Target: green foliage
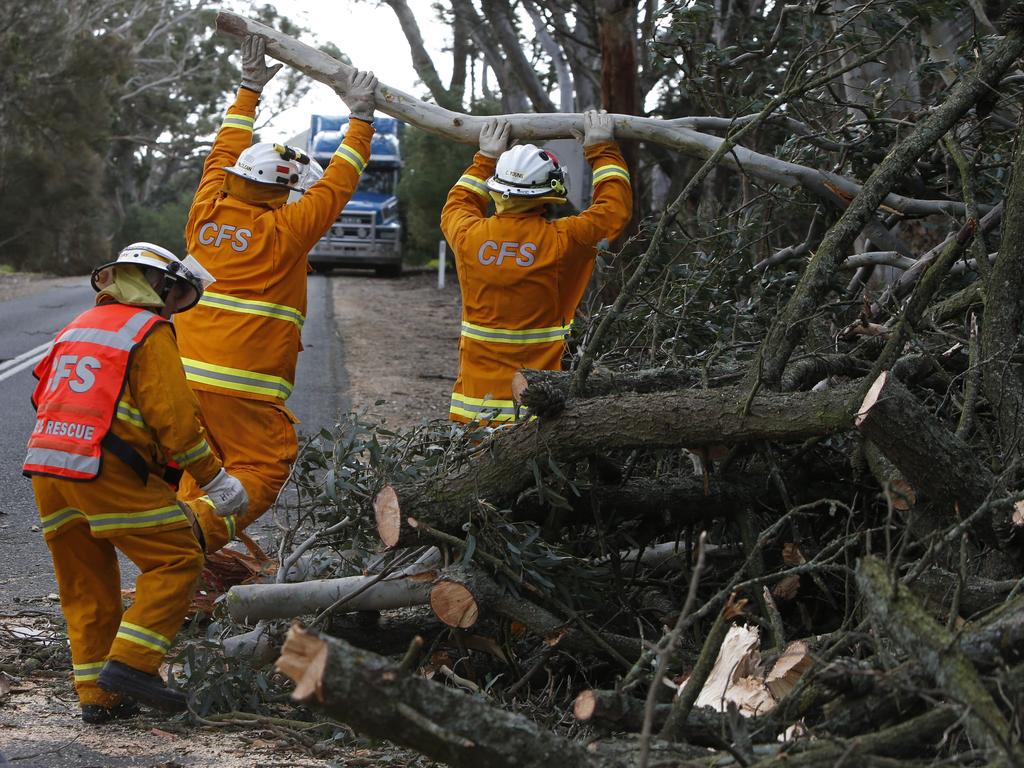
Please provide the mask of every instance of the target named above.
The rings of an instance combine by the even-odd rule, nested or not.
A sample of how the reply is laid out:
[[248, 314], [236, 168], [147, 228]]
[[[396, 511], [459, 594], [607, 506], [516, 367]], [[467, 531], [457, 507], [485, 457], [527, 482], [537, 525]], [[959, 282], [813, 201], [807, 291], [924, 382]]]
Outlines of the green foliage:
[[[182, 242], [180, 209], [198, 182], [207, 137], [213, 136], [240, 74], [232, 55], [238, 43], [213, 33], [216, 10], [210, 0], [157, 0], [143, 4], [121, 0], [69, 4], [56, 0], [35, 3], [5, 3], [0, 8], [0, 196], [0, 259], [24, 268], [70, 273], [86, 271], [125, 243], [124, 238], [152, 240], [172, 247]], [[276, 110], [301, 96], [309, 83], [299, 72], [281, 74], [286, 86], [270, 108]], [[251, 11], [257, 18], [293, 35], [300, 31], [267, 5]]]
[[408, 263], [421, 264], [436, 256], [439, 242], [442, 238], [440, 227], [440, 214], [449, 190], [472, 161], [476, 148], [470, 145], [459, 144], [409, 126], [402, 139], [404, 166], [399, 186], [399, 197], [405, 223], [405, 257]]

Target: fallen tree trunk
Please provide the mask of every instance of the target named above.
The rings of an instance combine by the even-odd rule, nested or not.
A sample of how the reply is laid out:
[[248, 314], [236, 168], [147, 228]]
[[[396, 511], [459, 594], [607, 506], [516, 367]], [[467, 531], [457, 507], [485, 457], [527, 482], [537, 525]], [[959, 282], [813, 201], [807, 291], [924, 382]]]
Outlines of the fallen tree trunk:
[[[354, 67], [259, 22], [223, 10], [217, 17], [217, 31], [242, 39], [249, 34], [258, 34], [267, 40], [267, 54], [340, 92], [347, 90]], [[734, 146], [722, 159], [722, 164], [738, 172], [789, 188], [803, 187], [824, 200], [836, 199], [835, 189], [852, 199], [862, 188], [848, 178], [758, 153], [742, 146]], [[429, 103], [382, 83], [375, 92], [377, 109], [432, 133], [463, 143], [478, 144], [480, 129], [489, 116], [472, 116]], [[723, 142], [722, 138], [691, 129], [693, 118], [666, 120], [614, 113], [616, 138], [637, 140], [665, 145], [690, 156], [706, 160], [712, 156]], [[506, 115], [512, 124], [512, 138], [531, 141], [573, 137], [573, 130], [582, 130], [582, 114], [521, 114]], [[883, 202], [888, 206], [906, 213], [932, 214], [936, 213], [963, 214], [964, 204], [947, 200], [918, 200], [890, 193]], [[371, 63], [362, 63], [368, 69]]]
[[846, 385], [819, 392], [783, 394], [766, 392], [752, 399], [745, 414], [749, 390], [734, 387], [703, 391], [688, 390], [648, 394], [627, 394], [571, 401], [556, 419], [531, 421], [493, 434], [461, 474], [436, 481], [385, 486], [373, 500], [378, 532], [383, 544], [392, 547], [423, 543], [407, 520], [412, 517], [442, 531], [460, 530], [478, 509], [480, 499], [504, 503], [534, 482], [534, 465], [547, 457], [562, 462], [616, 449], [690, 447], [762, 440], [793, 441], [832, 433], [851, 426], [849, 399], [855, 389]]
[[377, 576], [360, 576], [286, 584], [252, 584], [232, 587], [227, 594], [227, 606], [229, 614], [236, 621], [288, 618], [322, 612], [340, 602], [338, 609], [348, 612], [363, 611], [377, 611], [423, 605], [428, 602], [431, 583], [437, 574], [434, 570], [412, 575], [381, 578]]
[[431, 588], [429, 602], [436, 616], [448, 626], [466, 629], [474, 626], [483, 612], [492, 612], [524, 625], [528, 630], [544, 639], [549, 646], [565, 649], [570, 652], [601, 656], [609, 656], [609, 648], [629, 662], [641, 656], [641, 642], [633, 638], [595, 630], [593, 635], [556, 616], [541, 606], [501, 588], [489, 575], [477, 569], [454, 566], [445, 570]]
[[[695, 384], [694, 372], [688, 369], [661, 368], [628, 372], [601, 370], [591, 373], [582, 392], [577, 397], [585, 398], [602, 396], [627, 392], [646, 393], [683, 389]], [[554, 416], [564, 408], [573, 374], [567, 371], [555, 371], [522, 369], [513, 374], [512, 385], [513, 400], [530, 409], [532, 414]]]
[[[624, 764], [622, 754], [603, 755], [555, 734], [522, 715], [493, 708], [484, 701], [408, 673], [395, 662], [327, 636], [321, 636], [293, 624], [275, 668], [297, 683], [292, 698], [299, 703], [314, 706], [365, 734], [417, 750], [427, 756], [457, 768], [538, 768], [620, 768]], [[681, 768], [705, 764], [696, 762], [673, 762]], [[679, 746], [675, 754], [686, 753], [686, 747]]]
[[995, 485], [995, 478], [979, 461], [975, 451], [943, 426], [895, 377], [884, 371], [874, 383], [864, 399], [855, 420], [856, 428], [879, 448], [914, 488], [924, 492], [934, 501], [952, 508], [957, 504], [963, 516], [969, 514], [985, 501]]

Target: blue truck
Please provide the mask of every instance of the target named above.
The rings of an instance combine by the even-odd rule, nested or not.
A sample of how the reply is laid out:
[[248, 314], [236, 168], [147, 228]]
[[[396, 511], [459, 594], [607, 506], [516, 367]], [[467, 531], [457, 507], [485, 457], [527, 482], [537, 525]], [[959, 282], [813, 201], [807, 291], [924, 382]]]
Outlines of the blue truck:
[[[398, 136], [398, 120], [379, 116], [374, 119], [375, 132], [372, 142], [369, 162], [352, 197], [335, 222], [309, 253], [309, 261], [314, 268], [325, 272], [335, 267], [373, 268], [378, 275], [392, 277], [400, 275], [402, 270], [401, 229], [398, 206], [397, 189], [402, 164]], [[307, 152], [325, 168], [343, 139], [348, 128], [349, 118], [312, 115]]]

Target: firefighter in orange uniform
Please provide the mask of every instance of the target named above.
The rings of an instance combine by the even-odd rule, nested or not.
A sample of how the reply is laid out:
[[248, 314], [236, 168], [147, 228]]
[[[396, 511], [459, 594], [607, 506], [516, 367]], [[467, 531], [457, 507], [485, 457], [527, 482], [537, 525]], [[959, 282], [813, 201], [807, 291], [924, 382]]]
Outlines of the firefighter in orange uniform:
[[[180, 260], [166, 249], [147, 243], [135, 243], [123, 249], [116, 260], [93, 271], [92, 283], [98, 294], [96, 306], [80, 315], [58, 334], [50, 351], [34, 370], [39, 382], [31, 399], [38, 412], [23, 470], [32, 480], [45, 540], [51, 552], [70, 641], [75, 683], [85, 722], [96, 724], [137, 714], [135, 700], [170, 712], [187, 708], [184, 694], [166, 687], [156, 673], [187, 612], [204, 558], [184, 507], [176, 499], [170, 465], [172, 461], [202, 486], [223, 514], [239, 513], [246, 505], [242, 483], [227, 474], [206, 441], [197, 401], [186, 382], [169, 317], [194, 305], [212, 279], [193, 259]], [[140, 569], [133, 606], [123, 611], [117, 549]]]
[[[454, 251], [462, 297], [462, 317], [459, 374], [451, 397], [450, 418], [455, 421], [508, 422], [516, 418], [511, 389], [512, 376], [520, 368], [559, 370], [571, 321], [590, 279], [596, 256], [596, 243], [619, 236], [631, 217], [632, 201], [628, 170], [613, 138], [612, 117], [602, 112], [590, 111], [584, 114], [583, 149], [593, 171], [593, 204], [579, 215], [553, 220], [545, 218], [547, 205], [566, 202], [565, 173], [552, 153], [529, 144], [506, 149], [512, 128], [506, 120], [494, 119], [485, 124], [480, 135], [480, 149], [470, 167], [450, 191], [441, 216], [441, 229]], [[492, 198], [496, 207], [496, 215], [485, 215]]]
[[[229, 471], [241, 480], [250, 498], [246, 514], [240, 517], [218, 515], [197, 483], [185, 478], [178, 493], [196, 512], [208, 554], [218, 550], [273, 505], [297, 455], [296, 419], [284, 405], [293, 388], [307, 299], [308, 252], [335, 220], [357, 186], [370, 154], [376, 78], [371, 73], [357, 72], [343, 97], [351, 113], [348, 133], [322, 177], [308, 187], [308, 181], [320, 175], [318, 166], [298, 149], [267, 143], [251, 144], [256, 106], [263, 87], [281, 66], [266, 67], [263, 38], [251, 36], [243, 42], [242, 83], [222, 125], [206, 163], [187, 221], [186, 238], [190, 254], [217, 276], [216, 290], [207, 292], [195, 310], [175, 320], [179, 346], [188, 381], [198, 397], [211, 444]], [[287, 201], [299, 191], [305, 192], [294, 202]]]

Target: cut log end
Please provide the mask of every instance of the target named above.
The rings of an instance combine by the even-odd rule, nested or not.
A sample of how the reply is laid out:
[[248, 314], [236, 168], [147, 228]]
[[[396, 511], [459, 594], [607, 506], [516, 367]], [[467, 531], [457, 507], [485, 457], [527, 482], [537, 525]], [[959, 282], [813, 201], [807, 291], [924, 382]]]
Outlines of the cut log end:
[[281, 654], [275, 664], [275, 669], [288, 677], [297, 684], [291, 698], [300, 703], [314, 702], [322, 704], [325, 700], [323, 679], [329, 651], [327, 643], [314, 633], [305, 630], [299, 622], [294, 622], [289, 629]]
[[388, 485], [378, 492], [373, 503], [378, 534], [382, 542], [388, 547], [394, 547], [399, 542], [401, 527], [401, 511], [398, 496], [393, 486]]
[[437, 617], [448, 626], [466, 629], [475, 625], [479, 617], [479, 606], [469, 589], [465, 586], [456, 582], [448, 581], [441, 581], [432, 588], [430, 594], [430, 606]]
[[855, 426], [859, 428], [866, 419], [870, 410], [877, 401], [883, 388], [887, 380], [888, 372], [883, 371], [871, 386], [866, 395], [855, 417]]
[[593, 690], [583, 690], [576, 698], [573, 707], [574, 717], [581, 722], [589, 722], [593, 717], [597, 708], [597, 696]]
[[513, 375], [511, 388], [513, 400], [517, 403], [522, 403], [522, 398], [529, 385], [527, 378], [522, 373], [518, 371]]

